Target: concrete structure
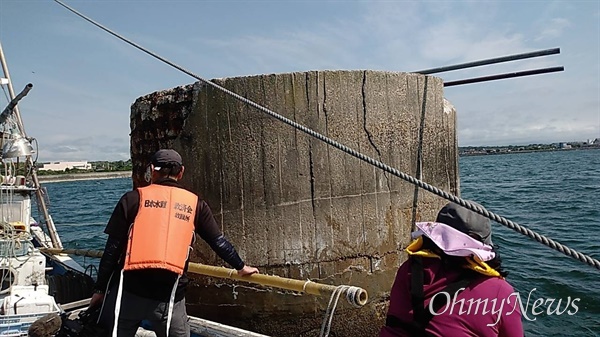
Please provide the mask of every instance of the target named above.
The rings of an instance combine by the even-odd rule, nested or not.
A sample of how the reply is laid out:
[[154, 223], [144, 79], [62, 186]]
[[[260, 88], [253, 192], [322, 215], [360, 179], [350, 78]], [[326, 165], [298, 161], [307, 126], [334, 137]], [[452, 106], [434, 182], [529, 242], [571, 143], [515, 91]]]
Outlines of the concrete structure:
[[[384, 321], [389, 293], [397, 268], [406, 257], [402, 251], [409, 242], [412, 223], [416, 220], [431, 220], [446, 201], [317, 140], [201, 82], [141, 97], [131, 107], [131, 149], [134, 185], [144, 185], [143, 176], [151, 154], [159, 148], [173, 147], [183, 155], [186, 172], [183, 183], [203, 196], [211, 206], [226, 235], [249, 264], [257, 266], [265, 273], [332, 284], [348, 284], [368, 289], [370, 300], [365, 307], [356, 310], [340, 300], [332, 325], [332, 336], [376, 336]], [[444, 190], [459, 194], [458, 161], [454, 109], [443, 97], [443, 81], [438, 78], [415, 74], [369, 71], [320, 71], [221, 79], [214, 82], [345, 145]], [[289, 293], [198, 276], [188, 291], [188, 310], [190, 314], [274, 336], [318, 336], [329, 299]], [[199, 262], [217, 265], [225, 264], [200, 240], [192, 258]]]
[[59, 162], [43, 163], [41, 167], [37, 170], [44, 171], [50, 170], [57, 171], [64, 171], [67, 169], [91, 170], [92, 168], [91, 164], [86, 161], [80, 162]]

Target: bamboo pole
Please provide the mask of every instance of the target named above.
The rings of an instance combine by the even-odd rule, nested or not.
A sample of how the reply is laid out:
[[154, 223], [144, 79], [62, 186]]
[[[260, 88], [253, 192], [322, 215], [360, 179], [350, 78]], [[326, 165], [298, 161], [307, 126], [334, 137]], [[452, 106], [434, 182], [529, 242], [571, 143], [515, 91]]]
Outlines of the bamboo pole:
[[[242, 276], [238, 274], [236, 270], [223, 267], [212, 266], [198, 263], [189, 263], [188, 272], [212, 277], [228, 279], [246, 282], [271, 287], [304, 293], [320, 296], [330, 296], [337, 291], [344, 292], [349, 303], [357, 307], [363, 306], [367, 303], [368, 297], [367, 291], [363, 288], [352, 286], [338, 286], [319, 283], [308, 280], [302, 280], [280, 277], [275, 275], [257, 274]], [[99, 250], [69, 249], [63, 249], [45, 248], [40, 250], [46, 253], [55, 255], [60, 254], [68, 254], [72, 255], [98, 258], [102, 256], [103, 251]]]
[[101, 258], [104, 251], [100, 250], [77, 249], [69, 249], [47, 248], [40, 248], [40, 251], [46, 253], [54, 255], [58, 255], [63, 254], [73, 255], [87, 257]]

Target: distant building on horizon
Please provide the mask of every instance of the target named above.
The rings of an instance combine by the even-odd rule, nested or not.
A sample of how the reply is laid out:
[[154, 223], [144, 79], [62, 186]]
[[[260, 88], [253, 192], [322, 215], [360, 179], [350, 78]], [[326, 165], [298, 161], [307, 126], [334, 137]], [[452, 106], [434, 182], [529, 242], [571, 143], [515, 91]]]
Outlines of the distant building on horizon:
[[37, 168], [41, 171], [64, 171], [68, 169], [92, 170], [92, 165], [86, 161], [80, 162], [55, 162], [43, 163], [41, 167]]

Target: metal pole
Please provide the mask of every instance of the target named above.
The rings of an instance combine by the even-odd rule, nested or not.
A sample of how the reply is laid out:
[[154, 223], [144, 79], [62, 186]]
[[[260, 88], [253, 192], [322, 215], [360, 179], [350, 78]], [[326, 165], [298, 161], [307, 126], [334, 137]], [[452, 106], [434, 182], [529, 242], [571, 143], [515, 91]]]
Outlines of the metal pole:
[[549, 49], [538, 51], [528, 53], [518, 54], [482, 60], [460, 64], [441, 67], [417, 71], [413, 72], [428, 75], [426, 74], [431, 74], [450, 71], [480, 66], [506, 62], [529, 58], [537, 57], [555, 54], [560, 54], [560, 48], [552, 48], [554, 49]]
[[[12, 83], [6, 62], [1, 43], [0, 44], [0, 60], [5, 78], [7, 78], [8, 82], [8, 86], [9, 96], [11, 100], [16, 97], [13, 88]], [[22, 136], [25, 138], [26, 134], [24, 128], [21, 118], [20, 113], [18, 106], [14, 106], [14, 111], [17, 121], [17, 125]]]
[[444, 87], [456, 86], [457, 85], [469, 84], [488, 81], [518, 77], [540, 74], [548, 73], [553, 72], [564, 71], [564, 66], [558, 67], [553, 67], [517, 72], [500, 74], [468, 79], [446, 82], [444, 83]]
[[[62, 244], [57, 233], [56, 228], [50, 215], [49, 214], [48, 209], [42, 194], [42, 190], [37, 175], [37, 170], [34, 164], [31, 156], [27, 156], [26, 159], [27, 164], [32, 168], [32, 179], [36, 188], [36, 198], [37, 198], [44, 217], [51, 241], [54, 248], [62, 248]], [[14, 89], [13, 91], [12, 83], [1, 44], [0, 42], [0, 63], [1, 63], [4, 75], [8, 80], [8, 84], [7, 84], [11, 101], [15, 99]], [[22, 121], [18, 105], [13, 109], [17, 122], [17, 126], [22, 137], [26, 138], [26, 133]]]

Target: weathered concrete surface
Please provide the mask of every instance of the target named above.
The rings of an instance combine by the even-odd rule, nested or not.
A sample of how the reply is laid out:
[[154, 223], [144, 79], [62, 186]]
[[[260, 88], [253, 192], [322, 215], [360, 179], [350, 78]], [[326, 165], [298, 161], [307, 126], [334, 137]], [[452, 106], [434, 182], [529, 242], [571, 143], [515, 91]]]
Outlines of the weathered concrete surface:
[[[414, 186], [307, 135], [211, 87], [198, 83], [138, 98], [131, 109], [131, 142], [134, 184], [143, 184], [143, 172], [151, 154], [160, 147], [173, 147], [182, 153], [186, 170], [184, 182], [208, 201], [225, 233], [247, 263], [257, 266], [265, 273], [333, 284], [357, 285], [367, 289], [370, 297], [368, 306], [355, 310], [341, 299], [333, 321], [332, 336], [376, 336], [383, 322], [390, 288], [398, 266], [405, 258], [401, 251], [409, 241], [412, 221], [432, 219], [445, 201], [423, 190], [416, 192]], [[451, 193], [458, 193], [457, 151], [454, 110], [443, 98], [442, 79], [414, 74], [368, 71], [322, 71], [221, 79], [214, 82], [276, 112], [369, 156]], [[329, 299], [288, 293], [198, 276], [188, 292], [189, 314], [275, 336], [317, 336]], [[218, 265], [225, 264], [201, 241], [195, 249], [194, 261]]]

